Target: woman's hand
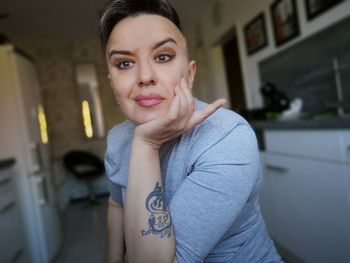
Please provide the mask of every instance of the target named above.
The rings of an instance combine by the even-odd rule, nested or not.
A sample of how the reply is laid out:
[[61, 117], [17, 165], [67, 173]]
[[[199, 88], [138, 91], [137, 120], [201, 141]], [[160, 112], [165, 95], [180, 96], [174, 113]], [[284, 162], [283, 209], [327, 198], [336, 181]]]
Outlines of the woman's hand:
[[203, 109], [195, 111], [194, 99], [188, 86], [183, 77], [180, 82], [180, 85], [175, 87], [175, 96], [168, 111], [165, 115], [146, 123], [140, 125], [135, 129], [134, 138], [142, 141], [150, 145], [155, 149], [159, 149], [162, 144], [163, 143], [180, 135], [189, 130], [204, 120], [213, 113], [225, 103], [224, 99], [217, 100]]

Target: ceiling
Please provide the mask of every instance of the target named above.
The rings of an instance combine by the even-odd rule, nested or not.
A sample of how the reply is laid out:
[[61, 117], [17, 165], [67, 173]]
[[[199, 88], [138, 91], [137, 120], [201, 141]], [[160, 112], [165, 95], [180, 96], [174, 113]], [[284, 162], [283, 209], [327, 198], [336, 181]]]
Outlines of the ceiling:
[[[0, 20], [0, 33], [5, 34], [12, 42], [21, 44], [28, 43], [44, 43], [61, 42], [97, 39], [97, 23], [99, 10], [101, 10], [107, 0], [33, 0], [29, 1], [17, 0], [0, 0], [0, 17], [5, 15], [5, 18]], [[182, 21], [183, 28], [184, 27], [195, 20], [213, 0], [169, 0], [178, 12]]]

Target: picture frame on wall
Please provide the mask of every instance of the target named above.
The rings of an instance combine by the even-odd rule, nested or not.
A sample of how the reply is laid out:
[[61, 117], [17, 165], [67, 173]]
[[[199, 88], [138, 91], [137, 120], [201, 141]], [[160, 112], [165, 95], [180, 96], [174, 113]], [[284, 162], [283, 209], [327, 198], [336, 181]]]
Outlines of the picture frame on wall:
[[271, 8], [271, 18], [273, 25], [275, 42], [276, 46], [280, 46], [300, 35], [300, 31], [298, 17], [296, 6], [296, 0], [277, 0], [272, 3]]
[[344, 1], [345, 0], [305, 0], [306, 12], [307, 19], [310, 21], [311, 20], [330, 9], [336, 5]]
[[244, 34], [246, 46], [247, 54], [251, 55], [258, 51], [267, 46], [268, 43], [266, 29], [264, 12], [260, 13], [244, 26]]

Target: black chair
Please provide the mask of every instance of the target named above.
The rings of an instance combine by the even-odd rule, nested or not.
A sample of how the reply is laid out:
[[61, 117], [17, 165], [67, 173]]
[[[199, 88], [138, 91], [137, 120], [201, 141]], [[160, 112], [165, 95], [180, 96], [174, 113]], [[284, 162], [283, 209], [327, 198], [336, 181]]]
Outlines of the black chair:
[[100, 158], [93, 154], [85, 151], [77, 150], [73, 150], [66, 153], [63, 158], [63, 162], [66, 169], [74, 175], [77, 179], [82, 180], [87, 183], [89, 194], [89, 199], [90, 203], [97, 203], [96, 196], [93, 189], [93, 183], [97, 178], [101, 176], [105, 173], [104, 164]]

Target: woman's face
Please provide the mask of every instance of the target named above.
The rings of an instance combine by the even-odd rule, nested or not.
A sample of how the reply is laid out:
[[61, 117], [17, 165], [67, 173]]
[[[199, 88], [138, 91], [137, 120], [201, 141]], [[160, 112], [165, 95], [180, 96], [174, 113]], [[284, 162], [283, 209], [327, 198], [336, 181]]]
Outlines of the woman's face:
[[110, 79], [112, 88], [118, 102], [122, 110], [128, 119], [136, 124], [141, 124], [152, 120], [162, 115], [166, 114], [175, 95], [174, 90], [175, 86], [179, 84], [183, 76], [191, 89], [196, 67], [194, 61], [188, 62], [186, 41], [183, 35], [171, 21], [161, 16], [155, 15], [142, 15], [135, 17], [129, 17], [122, 20], [113, 28], [107, 44], [106, 55]]

